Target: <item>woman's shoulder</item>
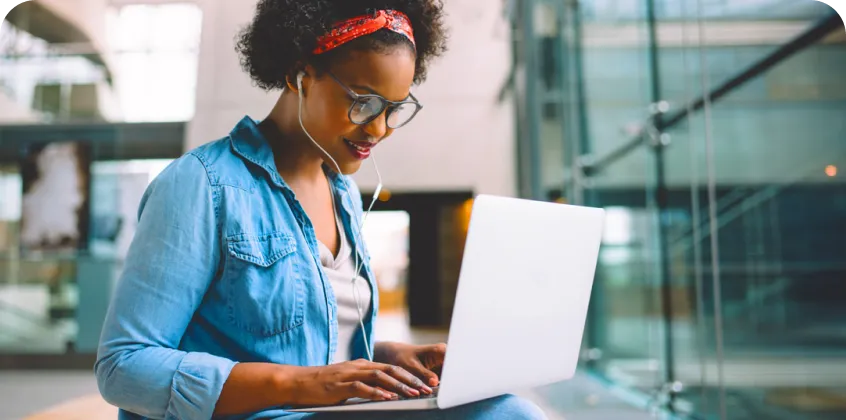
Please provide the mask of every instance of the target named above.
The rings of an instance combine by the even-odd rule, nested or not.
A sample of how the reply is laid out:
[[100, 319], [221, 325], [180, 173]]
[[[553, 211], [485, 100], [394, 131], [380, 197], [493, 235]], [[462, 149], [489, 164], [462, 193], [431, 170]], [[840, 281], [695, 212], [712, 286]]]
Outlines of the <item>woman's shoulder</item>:
[[230, 171], [232, 167], [237, 167], [238, 160], [231, 151], [229, 137], [220, 139], [207, 143], [186, 152], [167, 166], [156, 178], [154, 183], [173, 182], [187, 184], [191, 181], [205, 181], [212, 186], [218, 183], [220, 176]]
[[225, 149], [224, 145], [229, 143], [224, 139], [220, 139], [203, 145], [189, 151], [173, 161], [158, 174], [150, 185], [151, 189], [177, 185], [183, 188], [210, 186], [214, 184], [213, 174], [215, 166], [219, 165], [221, 159], [225, 159]]
[[231, 138], [228, 136], [199, 146], [189, 151], [179, 159], [192, 159], [199, 160], [205, 166], [210, 168], [231, 161], [234, 157], [231, 148]]

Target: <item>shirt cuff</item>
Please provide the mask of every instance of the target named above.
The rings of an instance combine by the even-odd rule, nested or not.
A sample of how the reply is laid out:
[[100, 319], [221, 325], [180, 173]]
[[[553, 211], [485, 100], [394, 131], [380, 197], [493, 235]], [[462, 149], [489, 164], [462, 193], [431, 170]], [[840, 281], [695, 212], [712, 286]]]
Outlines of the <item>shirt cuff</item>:
[[171, 397], [167, 408], [166, 419], [211, 419], [217, 402], [222, 391], [223, 386], [236, 362], [220, 357], [204, 353], [192, 353], [186, 354], [180, 363], [174, 376], [171, 389]]

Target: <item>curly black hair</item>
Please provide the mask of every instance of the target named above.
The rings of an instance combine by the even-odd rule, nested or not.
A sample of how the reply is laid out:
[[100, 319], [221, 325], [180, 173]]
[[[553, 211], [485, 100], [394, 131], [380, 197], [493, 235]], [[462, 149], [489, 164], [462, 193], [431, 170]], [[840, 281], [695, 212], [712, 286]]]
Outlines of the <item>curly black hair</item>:
[[[405, 44], [416, 51], [416, 67], [414, 83], [425, 81], [428, 62], [446, 50], [446, 32], [443, 21], [443, 8], [441, 0], [259, 0], [253, 21], [238, 34], [236, 48], [239, 54], [242, 68], [249, 73], [256, 85], [264, 90], [283, 89], [288, 79], [293, 77], [308, 63], [324, 71], [334, 58], [351, 50], [371, 50], [384, 51], [395, 46]], [[335, 23], [357, 16], [369, 14], [386, 9], [396, 10], [406, 14], [411, 22], [414, 33], [416, 48], [403, 36], [385, 29], [355, 40], [323, 54], [315, 55], [311, 52], [316, 48], [317, 38], [327, 33]]]

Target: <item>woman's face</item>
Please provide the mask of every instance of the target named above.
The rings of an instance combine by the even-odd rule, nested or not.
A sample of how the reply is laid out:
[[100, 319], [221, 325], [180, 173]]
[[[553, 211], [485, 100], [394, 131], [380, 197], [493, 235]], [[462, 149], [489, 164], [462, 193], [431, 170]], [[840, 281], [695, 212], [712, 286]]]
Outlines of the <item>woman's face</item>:
[[[323, 73], [317, 78], [311, 68], [303, 78], [303, 124], [312, 137], [338, 164], [342, 174], [355, 173], [370, 155], [375, 146], [392, 134], [393, 130], [388, 125], [384, 111], [371, 122], [360, 125], [353, 123], [349, 116], [353, 99], [348, 92], [339, 82], [358, 94], [375, 94], [392, 101], [410, 100], [409, 95], [415, 72], [415, 58], [410, 48], [398, 47], [387, 52], [351, 51], [346, 59], [331, 66], [331, 75]], [[323, 158], [331, 169], [337, 170], [330, 160]]]

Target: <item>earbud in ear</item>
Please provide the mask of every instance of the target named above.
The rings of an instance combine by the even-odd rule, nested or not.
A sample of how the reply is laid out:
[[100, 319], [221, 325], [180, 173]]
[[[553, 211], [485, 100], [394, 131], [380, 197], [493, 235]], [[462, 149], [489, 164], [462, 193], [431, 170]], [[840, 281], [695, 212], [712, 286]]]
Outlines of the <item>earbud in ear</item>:
[[299, 72], [297, 76], [297, 86], [298, 90], [302, 91], [302, 82], [305, 75], [305, 72]]

